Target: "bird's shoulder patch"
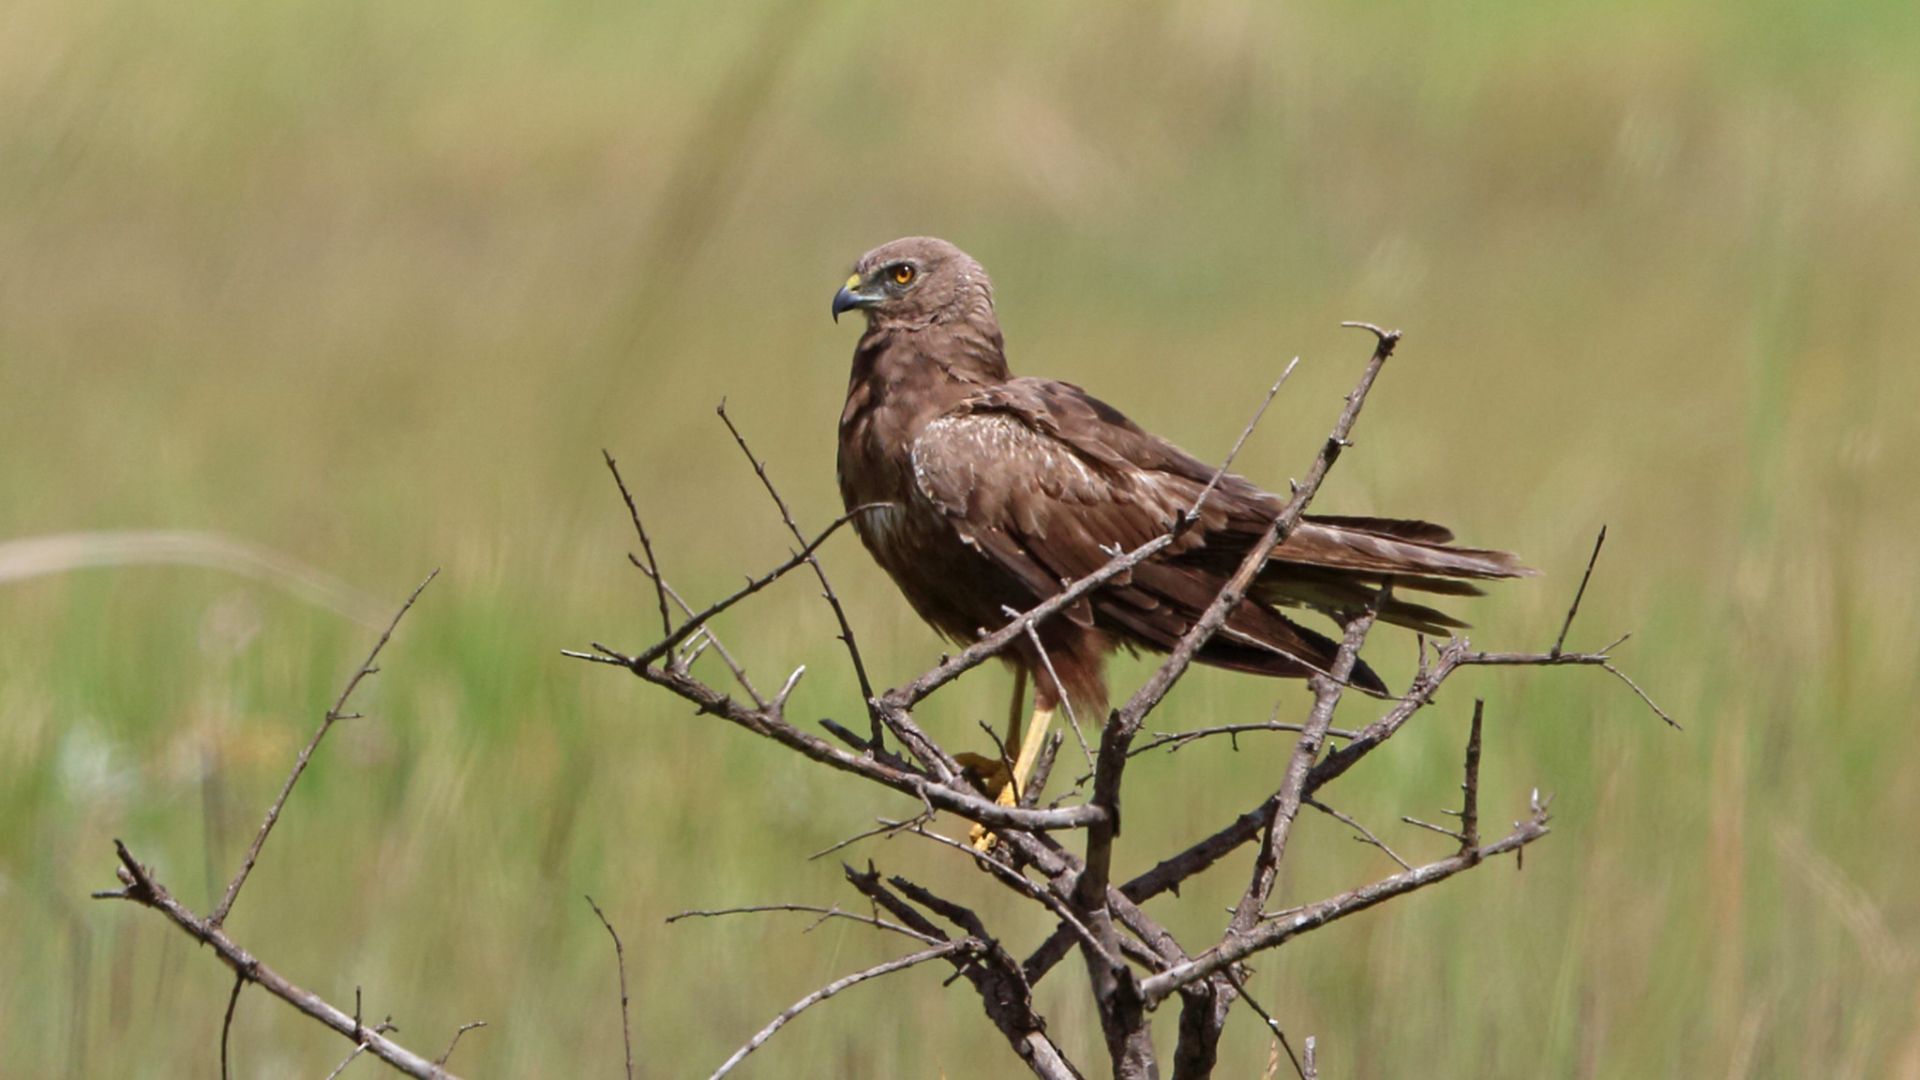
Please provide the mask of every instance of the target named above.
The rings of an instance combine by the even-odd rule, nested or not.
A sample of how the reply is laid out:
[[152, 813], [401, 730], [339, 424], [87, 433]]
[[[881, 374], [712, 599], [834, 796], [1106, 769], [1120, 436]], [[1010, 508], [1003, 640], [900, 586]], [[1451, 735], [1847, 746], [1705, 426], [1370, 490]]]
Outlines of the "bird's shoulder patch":
[[1039, 521], [1029, 521], [1037, 501], [1091, 502], [1108, 496], [1111, 483], [1069, 444], [1029, 422], [1028, 418], [1012, 411], [976, 407], [957, 409], [933, 420], [912, 443], [910, 451], [916, 488], [948, 514], [975, 522], [1001, 522], [1027, 529], [1044, 528]]

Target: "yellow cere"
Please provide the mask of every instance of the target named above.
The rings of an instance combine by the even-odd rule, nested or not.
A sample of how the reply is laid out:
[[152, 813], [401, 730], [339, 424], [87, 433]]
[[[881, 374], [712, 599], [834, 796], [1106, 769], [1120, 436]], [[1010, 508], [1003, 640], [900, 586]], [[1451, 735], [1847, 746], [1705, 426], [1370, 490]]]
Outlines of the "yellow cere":
[[845, 288], [852, 289], [858, 286], [861, 282], [861, 277], [857, 272], [849, 276], [845, 283]]

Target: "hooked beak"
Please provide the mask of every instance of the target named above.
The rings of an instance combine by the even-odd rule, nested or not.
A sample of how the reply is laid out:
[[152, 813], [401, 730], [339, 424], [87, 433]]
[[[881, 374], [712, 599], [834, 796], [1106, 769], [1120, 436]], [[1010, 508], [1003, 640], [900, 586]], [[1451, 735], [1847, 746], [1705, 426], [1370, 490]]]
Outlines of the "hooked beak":
[[870, 308], [881, 300], [879, 295], [858, 291], [861, 283], [859, 274], [854, 274], [836, 293], [832, 302], [831, 312], [836, 324], [840, 314], [849, 310]]

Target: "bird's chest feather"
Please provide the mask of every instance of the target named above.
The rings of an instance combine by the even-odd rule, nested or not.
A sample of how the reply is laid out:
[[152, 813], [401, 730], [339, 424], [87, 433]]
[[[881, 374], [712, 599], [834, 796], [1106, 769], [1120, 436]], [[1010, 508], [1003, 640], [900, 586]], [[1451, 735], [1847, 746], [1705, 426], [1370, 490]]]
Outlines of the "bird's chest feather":
[[904, 430], [887, 430], [885, 426], [862, 425], [843, 431], [840, 452], [840, 484], [847, 509], [882, 503], [854, 518], [854, 527], [878, 562], [897, 578], [903, 572], [909, 572], [953, 543], [951, 526], [942, 512], [928, 501], [914, 477], [910, 439]]
[[916, 602], [950, 584], [936, 579], [951, 574], [956, 564], [978, 556], [960, 538], [949, 515], [931, 501], [915, 473], [914, 442], [962, 387], [946, 387], [935, 369], [882, 365], [851, 388], [839, 430], [838, 479], [846, 508], [885, 503], [854, 518], [853, 526], [876, 561]]

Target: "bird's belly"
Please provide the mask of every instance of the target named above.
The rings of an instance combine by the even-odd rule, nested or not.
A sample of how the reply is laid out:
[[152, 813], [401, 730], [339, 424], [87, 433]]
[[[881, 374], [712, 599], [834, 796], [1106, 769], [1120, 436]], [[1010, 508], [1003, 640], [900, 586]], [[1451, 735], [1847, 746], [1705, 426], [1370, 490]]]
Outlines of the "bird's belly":
[[886, 571], [919, 616], [947, 638], [964, 644], [1005, 622], [1007, 606], [1021, 611], [1033, 602], [1012, 579], [963, 540], [939, 510], [921, 501], [918, 505], [898, 503], [864, 513], [855, 525], [875, 561]]

